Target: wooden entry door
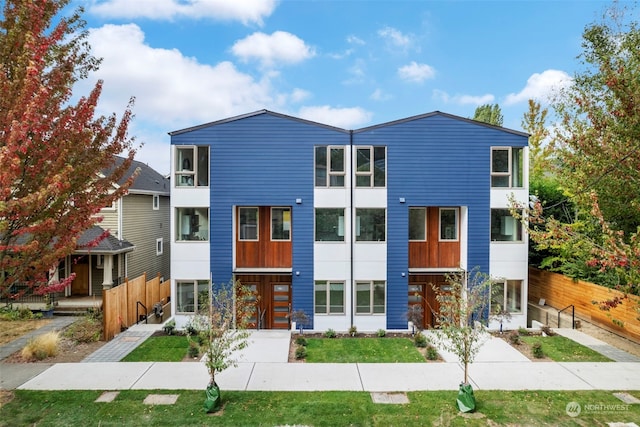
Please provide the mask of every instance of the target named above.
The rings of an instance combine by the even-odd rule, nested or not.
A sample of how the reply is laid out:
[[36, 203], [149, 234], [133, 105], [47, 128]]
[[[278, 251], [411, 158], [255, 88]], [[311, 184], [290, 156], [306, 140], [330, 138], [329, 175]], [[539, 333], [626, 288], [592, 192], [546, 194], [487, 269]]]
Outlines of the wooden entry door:
[[255, 306], [249, 321], [249, 326], [259, 329], [289, 329], [289, 314], [291, 306], [291, 276], [267, 275], [245, 275], [243, 276], [236, 276], [238, 280], [252, 291], [256, 292], [257, 297], [254, 302]]
[[71, 295], [80, 295], [85, 296], [89, 295], [89, 265], [86, 263], [77, 263], [72, 266], [72, 273], [76, 274], [71, 286]]
[[436, 298], [436, 294], [433, 289], [432, 284], [440, 288], [446, 284], [446, 279], [444, 275], [418, 275], [409, 277], [408, 294], [408, 301], [409, 311], [418, 310], [422, 315], [422, 328], [427, 329], [437, 327], [437, 320], [440, 307]]

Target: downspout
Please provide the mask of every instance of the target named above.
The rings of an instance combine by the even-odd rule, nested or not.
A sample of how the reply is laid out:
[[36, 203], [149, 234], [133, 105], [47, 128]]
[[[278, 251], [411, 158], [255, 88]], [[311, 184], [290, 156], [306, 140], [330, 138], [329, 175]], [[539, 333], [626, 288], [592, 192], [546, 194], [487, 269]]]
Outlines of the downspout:
[[353, 158], [353, 130], [350, 130], [349, 148], [350, 168], [349, 166], [350, 174], [349, 178], [350, 184], [350, 259], [350, 282], [349, 280], [350, 293], [352, 301], [350, 312], [350, 326], [354, 326], [354, 321], [355, 301], [356, 297], [354, 293], [354, 255], [355, 233], [355, 221], [356, 221], [354, 204], [355, 172], [353, 168], [354, 163]]

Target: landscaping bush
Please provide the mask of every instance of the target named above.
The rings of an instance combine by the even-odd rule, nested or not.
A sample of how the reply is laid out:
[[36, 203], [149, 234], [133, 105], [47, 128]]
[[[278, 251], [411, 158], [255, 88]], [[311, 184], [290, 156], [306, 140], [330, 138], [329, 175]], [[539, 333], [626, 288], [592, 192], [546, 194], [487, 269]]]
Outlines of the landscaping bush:
[[381, 338], [386, 336], [386, 331], [383, 329], [378, 329], [377, 334], [378, 337]]
[[523, 327], [520, 327], [518, 330], [518, 334], [521, 336], [528, 336], [530, 335], [530, 331], [527, 329]]
[[536, 342], [532, 347], [532, 352], [534, 357], [539, 359], [545, 357], [544, 353], [542, 349], [542, 345], [540, 342]]
[[414, 335], [414, 343], [416, 347], [418, 347], [422, 348], [427, 347], [428, 342], [426, 336], [421, 332], [419, 332]]
[[307, 354], [307, 350], [305, 346], [301, 345], [298, 345], [295, 352], [295, 358], [298, 360], [306, 358]]
[[0, 319], [12, 321], [13, 320], [29, 320], [35, 318], [35, 316], [31, 310], [25, 307], [13, 308], [12, 304], [0, 308]]
[[23, 358], [30, 360], [42, 360], [48, 357], [57, 355], [60, 335], [57, 331], [52, 331], [38, 336], [30, 341], [22, 350], [21, 354]]
[[426, 350], [426, 358], [429, 360], [437, 360], [438, 358], [438, 353], [436, 348], [432, 345], [427, 345]]
[[307, 340], [306, 338], [302, 336], [298, 336], [295, 341], [296, 344], [300, 346], [307, 346]]
[[336, 331], [330, 328], [324, 333], [325, 338], [336, 338], [337, 336]]
[[196, 358], [198, 357], [200, 353], [200, 349], [198, 345], [194, 341], [190, 341], [189, 344], [188, 352], [188, 356], [192, 358]]
[[515, 331], [511, 331], [507, 336], [509, 341], [512, 345], [519, 345], [521, 342], [520, 335], [519, 333]]
[[350, 336], [355, 337], [357, 334], [357, 327], [354, 325], [352, 325], [349, 329], [348, 331]]
[[63, 332], [63, 336], [77, 343], [88, 343], [98, 341], [102, 338], [103, 328], [102, 322], [98, 320], [92, 315], [88, 315], [81, 318], [67, 327]]

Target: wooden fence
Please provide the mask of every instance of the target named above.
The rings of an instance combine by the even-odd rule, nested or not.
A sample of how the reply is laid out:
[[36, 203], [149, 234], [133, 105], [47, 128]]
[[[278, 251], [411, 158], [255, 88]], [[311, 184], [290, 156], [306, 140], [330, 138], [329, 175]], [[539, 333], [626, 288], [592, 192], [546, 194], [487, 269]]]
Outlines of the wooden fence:
[[[103, 340], [108, 341], [121, 332], [123, 328], [128, 328], [140, 320], [139, 316], [145, 314], [151, 314], [155, 303], [162, 302], [166, 305], [170, 299], [170, 280], [160, 281], [160, 275], [148, 281], [145, 274], [133, 280], [126, 280], [123, 284], [103, 292]], [[166, 313], [165, 318], [170, 314]]]
[[[529, 267], [529, 281], [528, 298], [530, 303], [537, 304], [540, 299], [545, 299], [545, 304], [559, 310], [574, 304], [576, 315], [590, 322], [621, 335], [636, 341], [640, 340], [640, 324], [638, 308], [640, 304], [640, 297], [630, 295], [618, 306], [607, 311], [601, 310], [599, 304], [593, 304], [594, 301], [600, 302], [623, 296], [621, 292], [587, 282], [572, 279], [562, 275]], [[570, 314], [570, 309], [563, 312]]]

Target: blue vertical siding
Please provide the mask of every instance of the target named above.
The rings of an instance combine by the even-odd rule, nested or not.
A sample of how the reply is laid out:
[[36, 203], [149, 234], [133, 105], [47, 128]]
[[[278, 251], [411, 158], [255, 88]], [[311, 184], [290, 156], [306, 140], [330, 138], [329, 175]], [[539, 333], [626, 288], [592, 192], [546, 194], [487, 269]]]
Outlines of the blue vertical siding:
[[[471, 122], [467, 120], [439, 114], [432, 114], [366, 129], [355, 132], [353, 143], [357, 145], [387, 145], [388, 252], [387, 259], [387, 329], [406, 328], [408, 265], [408, 207], [413, 206], [468, 206], [468, 268], [476, 267], [485, 272], [489, 272], [490, 217], [490, 147], [502, 145], [509, 146], [525, 146], [528, 140], [525, 136]], [[400, 198], [404, 198], [406, 203], [399, 203]]]
[[[211, 237], [210, 250], [212, 275], [214, 283], [227, 283], [231, 278], [233, 266], [233, 206], [292, 206], [292, 309], [301, 309], [313, 314], [313, 280], [314, 204], [313, 200], [314, 180], [314, 145], [349, 145], [349, 133], [267, 112], [263, 112], [235, 120], [223, 121], [172, 136], [172, 144], [210, 145], [210, 223]], [[296, 204], [296, 199], [302, 199], [302, 204]]]

